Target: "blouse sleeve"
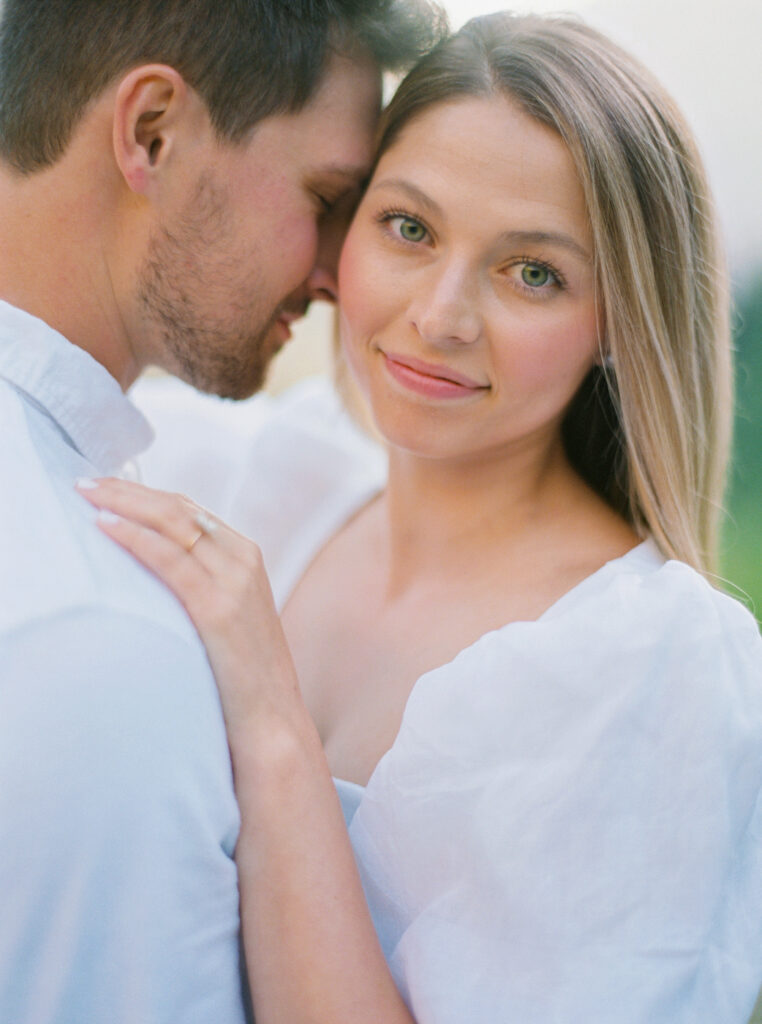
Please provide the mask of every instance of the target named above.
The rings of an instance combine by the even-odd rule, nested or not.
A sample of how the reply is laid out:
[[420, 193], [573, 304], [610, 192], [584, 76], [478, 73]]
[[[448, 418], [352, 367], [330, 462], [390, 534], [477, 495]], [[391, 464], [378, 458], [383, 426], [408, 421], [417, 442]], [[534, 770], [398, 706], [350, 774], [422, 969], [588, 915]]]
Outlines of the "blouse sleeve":
[[350, 829], [366, 891], [393, 972], [418, 1024], [719, 1024], [746, 1024], [762, 978], [762, 646], [753, 617], [734, 601], [716, 592], [687, 567], [671, 561], [651, 574], [615, 573], [599, 591], [533, 623], [514, 623], [484, 637], [448, 665], [421, 678], [412, 693], [398, 738], [374, 774]]
[[254, 538], [261, 547], [277, 605], [281, 607], [315, 555], [347, 519], [382, 488], [386, 478], [386, 457], [383, 449], [353, 422], [329, 381], [322, 377], [303, 381], [278, 398], [264, 426], [258, 432], [231, 485], [226, 518], [239, 531]]
[[154, 444], [139, 458], [139, 477], [149, 486], [183, 493], [224, 518], [228, 515], [231, 488], [236, 484], [241, 465], [258, 436], [278, 408], [278, 402], [262, 392], [245, 401], [233, 401], [201, 393], [175, 378], [149, 377], [139, 381], [130, 392], [130, 398], [148, 419], [155, 433]]
[[382, 487], [386, 476], [386, 457], [380, 446], [353, 422], [329, 380], [323, 377], [303, 379], [276, 398], [261, 394], [240, 403], [200, 394], [179, 381], [163, 378], [140, 382], [130, 396], [149, 419], [157, 435], [153, 445], [140, 461], [143, 481], [148, 485], [181, 492], [207, 507], [244, 534], [256, 540], [262, 550], [278, 605], [282, 604], [320, 547], [353, 513]]

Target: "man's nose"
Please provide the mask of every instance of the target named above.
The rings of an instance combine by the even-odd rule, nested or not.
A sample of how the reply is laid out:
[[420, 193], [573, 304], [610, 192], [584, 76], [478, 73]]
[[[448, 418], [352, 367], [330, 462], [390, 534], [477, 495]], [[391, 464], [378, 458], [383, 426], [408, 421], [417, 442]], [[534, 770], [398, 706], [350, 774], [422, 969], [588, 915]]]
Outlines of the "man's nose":
[[336, 268], [322, 265], [318, 262], [313, 269], [306, 282], [309, 301], [321, 300], [336, 303], [338, 298], [338, 289]]
[[349, 217], [335, 213], [327, 217], [319, 227], [318, 242], [315, 264], [307, 280], [307, 284], [310, 300], [318, 299], [335, 303], [338, 297], [338, 267], [341, 250], [349, 224]]

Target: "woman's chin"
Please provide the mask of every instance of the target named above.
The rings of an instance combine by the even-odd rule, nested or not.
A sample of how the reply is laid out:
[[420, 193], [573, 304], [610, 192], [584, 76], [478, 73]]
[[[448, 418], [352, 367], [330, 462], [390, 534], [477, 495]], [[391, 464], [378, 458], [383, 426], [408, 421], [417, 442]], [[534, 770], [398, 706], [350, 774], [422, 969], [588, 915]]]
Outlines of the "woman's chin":
[[468, 457], [470, 453], [469, 447], [460, 443], [456, 432], [445, 428], [439, 419], [431, 416], [431, 412], [413, 416], [401, 411], [376, 410], [371, 403], [370, 408], [371, 419], [376, 431], [386, 446], [423, 459], [443, 459]]

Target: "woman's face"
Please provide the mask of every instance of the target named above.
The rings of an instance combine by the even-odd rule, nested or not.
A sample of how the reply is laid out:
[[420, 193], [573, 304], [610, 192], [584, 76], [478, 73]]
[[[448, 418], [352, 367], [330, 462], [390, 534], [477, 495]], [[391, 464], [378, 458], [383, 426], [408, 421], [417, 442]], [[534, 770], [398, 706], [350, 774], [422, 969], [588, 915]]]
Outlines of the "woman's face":
[[570, 153], [560, 137], [505, 98], [467, 98], [432, 107], [409, 123], [380, 161], [348, 235], [339, 267], [342, 339], [350, 365], [371, 405], [378, 428], [392, 445], [432, 457], [467, 458], [535, 448], [540, 456], [557, 439], [564, 410], [593, 364], [598, 348], [591, 233], [583, 194]]

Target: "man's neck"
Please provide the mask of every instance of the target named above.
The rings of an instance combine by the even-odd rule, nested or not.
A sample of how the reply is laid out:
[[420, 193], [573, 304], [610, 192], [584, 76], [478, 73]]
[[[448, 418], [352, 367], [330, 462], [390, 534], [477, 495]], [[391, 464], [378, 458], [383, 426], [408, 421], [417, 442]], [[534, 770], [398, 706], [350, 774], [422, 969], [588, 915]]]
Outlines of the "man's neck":
[[84, 177], [90, 186], [84, 189], [70, 166], [63, 171], [56, 166], [24, 177], [0, 165], [0, 222], [3, 226], [0, 247], [0, 298], [41, 319], [101, 363], [125, 391], [141, 372], [128, 343], [104, 242], [105, 234], [97, 200], [98, 181]]

